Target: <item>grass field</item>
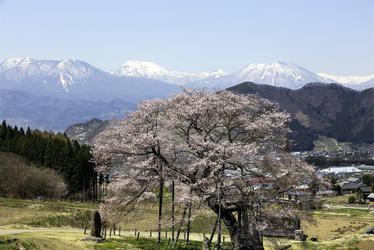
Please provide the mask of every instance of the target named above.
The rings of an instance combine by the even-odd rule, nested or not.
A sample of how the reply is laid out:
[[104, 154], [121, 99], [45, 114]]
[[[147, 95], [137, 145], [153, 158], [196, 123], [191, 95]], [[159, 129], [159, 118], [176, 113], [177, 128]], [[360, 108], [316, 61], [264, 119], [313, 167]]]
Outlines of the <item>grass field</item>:
[[325, 151], [332, 152], [342, 150], [347, 150], [351, 149], [352, 143], [344, 142], [339, 142], [335, 139], [334, 138], [330, 138], [323, 136], [319, 136], [318, 139], [313, 142], [314, 144], [314, 151]]
[[[169, 227], [167, 218], [164, 222], [165, 226], [163, 234], [164, 239], [161, 245], [156, 243], [156, 232], [149, 238], [149, 230], [155, 230], [157, 223], [157, 207], [150, 204], [139, 207], [135, 214], [125, 217], [121, 224], [122, 230], [121, 236], [112, 236], [107, 242], [96, 244], [80, 240], [84, 237], [83, 228], [91, 212], [98, 204], [68, 202], [32, 201], [0, 198], [0, 249], [53, 249], [57, 250], [72, 249], [172, 249], [165, 236], [165, 232]], [[283, 245], [291, 245], [291, 249], [374, 249], [374, 236], [365, 236], [361, 233], [366, 229], [374, 226], [374, 212], [367, 209], [337, 208], [332, 208], [315, 211], [311, 220], [303, 220], [302, 227], [305, 233], [311, 237], [316, 237], [318, 242], [307, 241], [302, 243], [283, 239], [265, 239], [265, 245], [267, 249], [274, 249], [274, 242]], [[214, 216], [204, 209], [199, 209], [192, 221], [192, 232], [191, 236], [192, 244], [187, 246], [181, 234], [181, 243], [177, 249], [201, 249], [201, 241], [204, 232], [208, 233], [214, 221]], [[140, 233], [140, 239], [135, 239], [133, 230], [135, 226]], [[165, 215], [169, 210], [165, 205]], [[226, 241], [230, 238], [226, 235]], [[170, 230], [167, 235], [170, 237]]]

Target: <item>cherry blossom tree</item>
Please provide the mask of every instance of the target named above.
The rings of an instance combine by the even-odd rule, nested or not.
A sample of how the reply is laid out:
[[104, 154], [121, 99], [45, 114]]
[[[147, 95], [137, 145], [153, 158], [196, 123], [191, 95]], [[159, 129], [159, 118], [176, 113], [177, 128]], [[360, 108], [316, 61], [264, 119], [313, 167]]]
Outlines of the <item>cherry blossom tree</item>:
[[[277, 105], [253, 95], [239, 95], [226, 91], [210, 93], [204, 91], [186, 90], [168, 99], [147, 101], [141, 104], [137, 111], [110, 126], [95, 138], [93, 153], [97, 162], [103, 164], [108, 164], [114, 155], [123, 155], [126, 159], [121, 168], [118, 180], [112, 182], [113, 193], [106, 202], [128, 208], [144, 197], [161, 177], [165, 180], [172, 180], [190, 191], [183, 193], [186, 199], [191, 195], [195, 196], [221, 218], [230, 234], [233, 249], [263, 249], [262, 233], [278, 225], [274, 225], [275, 217], [281, 218], [293, 214], [300, 205], [280, 198], [283, 194], [302, 186], [304, 190], [308, 189], [313, 173], [313, 169], [300, 160], [294, 158], [286, 151], [289, 116], [280, 110]], [[220, 235], [220, 219], [217, 233]]]

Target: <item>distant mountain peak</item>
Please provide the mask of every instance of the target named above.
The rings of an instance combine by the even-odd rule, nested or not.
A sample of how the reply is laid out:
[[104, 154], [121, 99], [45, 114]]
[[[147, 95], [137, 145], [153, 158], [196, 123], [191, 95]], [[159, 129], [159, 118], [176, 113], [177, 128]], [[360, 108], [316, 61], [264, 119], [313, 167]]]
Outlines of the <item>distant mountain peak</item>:
[[128, 61], [113, 73], [117, 75], [122, 75], [134, 77], [139, 77], [154, 78], [160, 76], [164, 76], [168, 74], [168, 70], [165, 69], [155, 63], [151, 62], [136, 60], [132, 60]]
[[284, 87], [292, 89], [298, 89], [310, 82], [319, 82], [326, 83], [330, 81], [294, 63], [288, 62], [274, 61], [269, 63], [253, 63], [248, 65], [242, 69], [229, 75], [225, 75], [216, 79], [209, 79], [191, 84], [190, 86], [194, 88], [204, 87], [212, 89], [224, 89], [243, 82], [254, 82], [260, 84], [265, 84], [280, 87]]
[[369, 81], [373, 81], [374, 79], [374, 74], [364, 75], [349, 75], [343, 76], [339, 75], [335, 75], [327, 73], [321, 73], [317, 74], [319, 75], [326, 78], [331, 79], [336, 82], [345, 85], [356, 85], [364, 83]]
[[222, 76], [226, 74], [223, 70], [217, 70], [211, 73], [207, 72], [199, 72], [195, 73], [191, 72], [186, 72], [171, 70], [166, 69], [157, 64], [153, 62], [142, 61], [138, 60], [130, 60], [124, 64], [118, 69], [113, 72], [113, 74], [121, 76], [140, 77], [157, 80], [167, 82], [172, 84], [181, 85], [204, 79], [213, 78], [217, 78]]

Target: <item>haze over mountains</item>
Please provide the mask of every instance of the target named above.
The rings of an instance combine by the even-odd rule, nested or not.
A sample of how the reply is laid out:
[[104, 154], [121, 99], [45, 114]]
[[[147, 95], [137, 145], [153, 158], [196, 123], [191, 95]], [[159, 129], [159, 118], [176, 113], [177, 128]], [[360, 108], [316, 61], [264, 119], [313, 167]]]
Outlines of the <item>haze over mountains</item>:
[[340, 81], [343, 85], [358, 89], [366, 89], [374, 86], [374, 75], [363, 77], [348, 77], [342, 78], [325, 74], [317, 74], [310, 71], [293, 63], [279, 62], [252, 64], [231, 74], [226, 73], [222, 70], [211, 72], [200, 72], [196, 73], [175, 71], [166, 69], [154, 63], [133, 60], [126, 63], [111, 73], [99, 69], [84, 61], [72, 59], [58, 60], [40, 60], [28, 58], [10, 58], [0, 63], [0, 119], [5, 119], [14, 124], [42, 129], [63, 130], [71, 124], [83, 122], [93, 118], [110, 119], [121, 116], [125, 113], [134, 110], [138, 102], [146, 99], [167, 97], [182, 90], [180, 86], [191, 88], [206, 88], [210, 90], [219, 90], [228, 88], [243, 82], [251, 81], [252, 82], [291, 89], [300, 89], [306, 84], [312, 82], [330, 83]]

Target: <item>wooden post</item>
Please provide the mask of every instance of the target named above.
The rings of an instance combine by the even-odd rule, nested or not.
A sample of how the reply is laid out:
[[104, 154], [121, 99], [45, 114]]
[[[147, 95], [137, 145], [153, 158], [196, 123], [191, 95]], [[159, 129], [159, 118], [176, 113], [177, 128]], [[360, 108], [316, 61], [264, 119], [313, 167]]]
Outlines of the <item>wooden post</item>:
[[158, 243], [162, 242], [161, 241], [161, 237], [162, 223], [162, 215], [163, 197], [163, 193], [164, 181], [162, 175], [162, 165], [160, 165], [159, 186], [159, 203], [158, 220]]
[[208, 243], [210, 247], [213, 240], [214, 236], [218, 223], [218, 216], [217, 218], [214, 225], [212, 230], [211, 235], [208, 242]]
[[165, 238], [169, 237], [168, 236], [168, 233], [166, 229], [165, 234]]
[[120, 237], [121, 235], [121, 227], [119, 227], [119, 231], [118, 232]]
[[191, 216], [191, 212], [192, 206], [191, 202], [189, 202], [188, 215], [187, 230], [187, 246], [189, 243], [189, 236], [190, 232]]
[[173, 247], [174, 249], [178, 241], [180, 234], [184, 221], [187, 211], [187, 208], [189, 207], [185, 206], [183, 212], [183, 213], [178, 229], [176, 236], [176, 237], [173, 244]]
[[217, 192], [218, 192], [217, 196], [218, 204], [218, 230], [217, 235], [218, 233], [217, 242], [217, 250], [220, 250], [221, 248], [221, 235], [222, 231], [221, 224], [221, 208], [222, 210], [221, 203], [221, 183], [219, 183]]
[[116, 227], [114, 223], [113, 226], [113, 234], [116, 235]]
[[139, 231], [137, 234], [137, 241], [139, 239], [140, 233]]
[[175, 184], [173, 179], [172, 184], [172, 200], [171, 217], [171, 223], [172, 237], [173, 242], [175, 238]]

